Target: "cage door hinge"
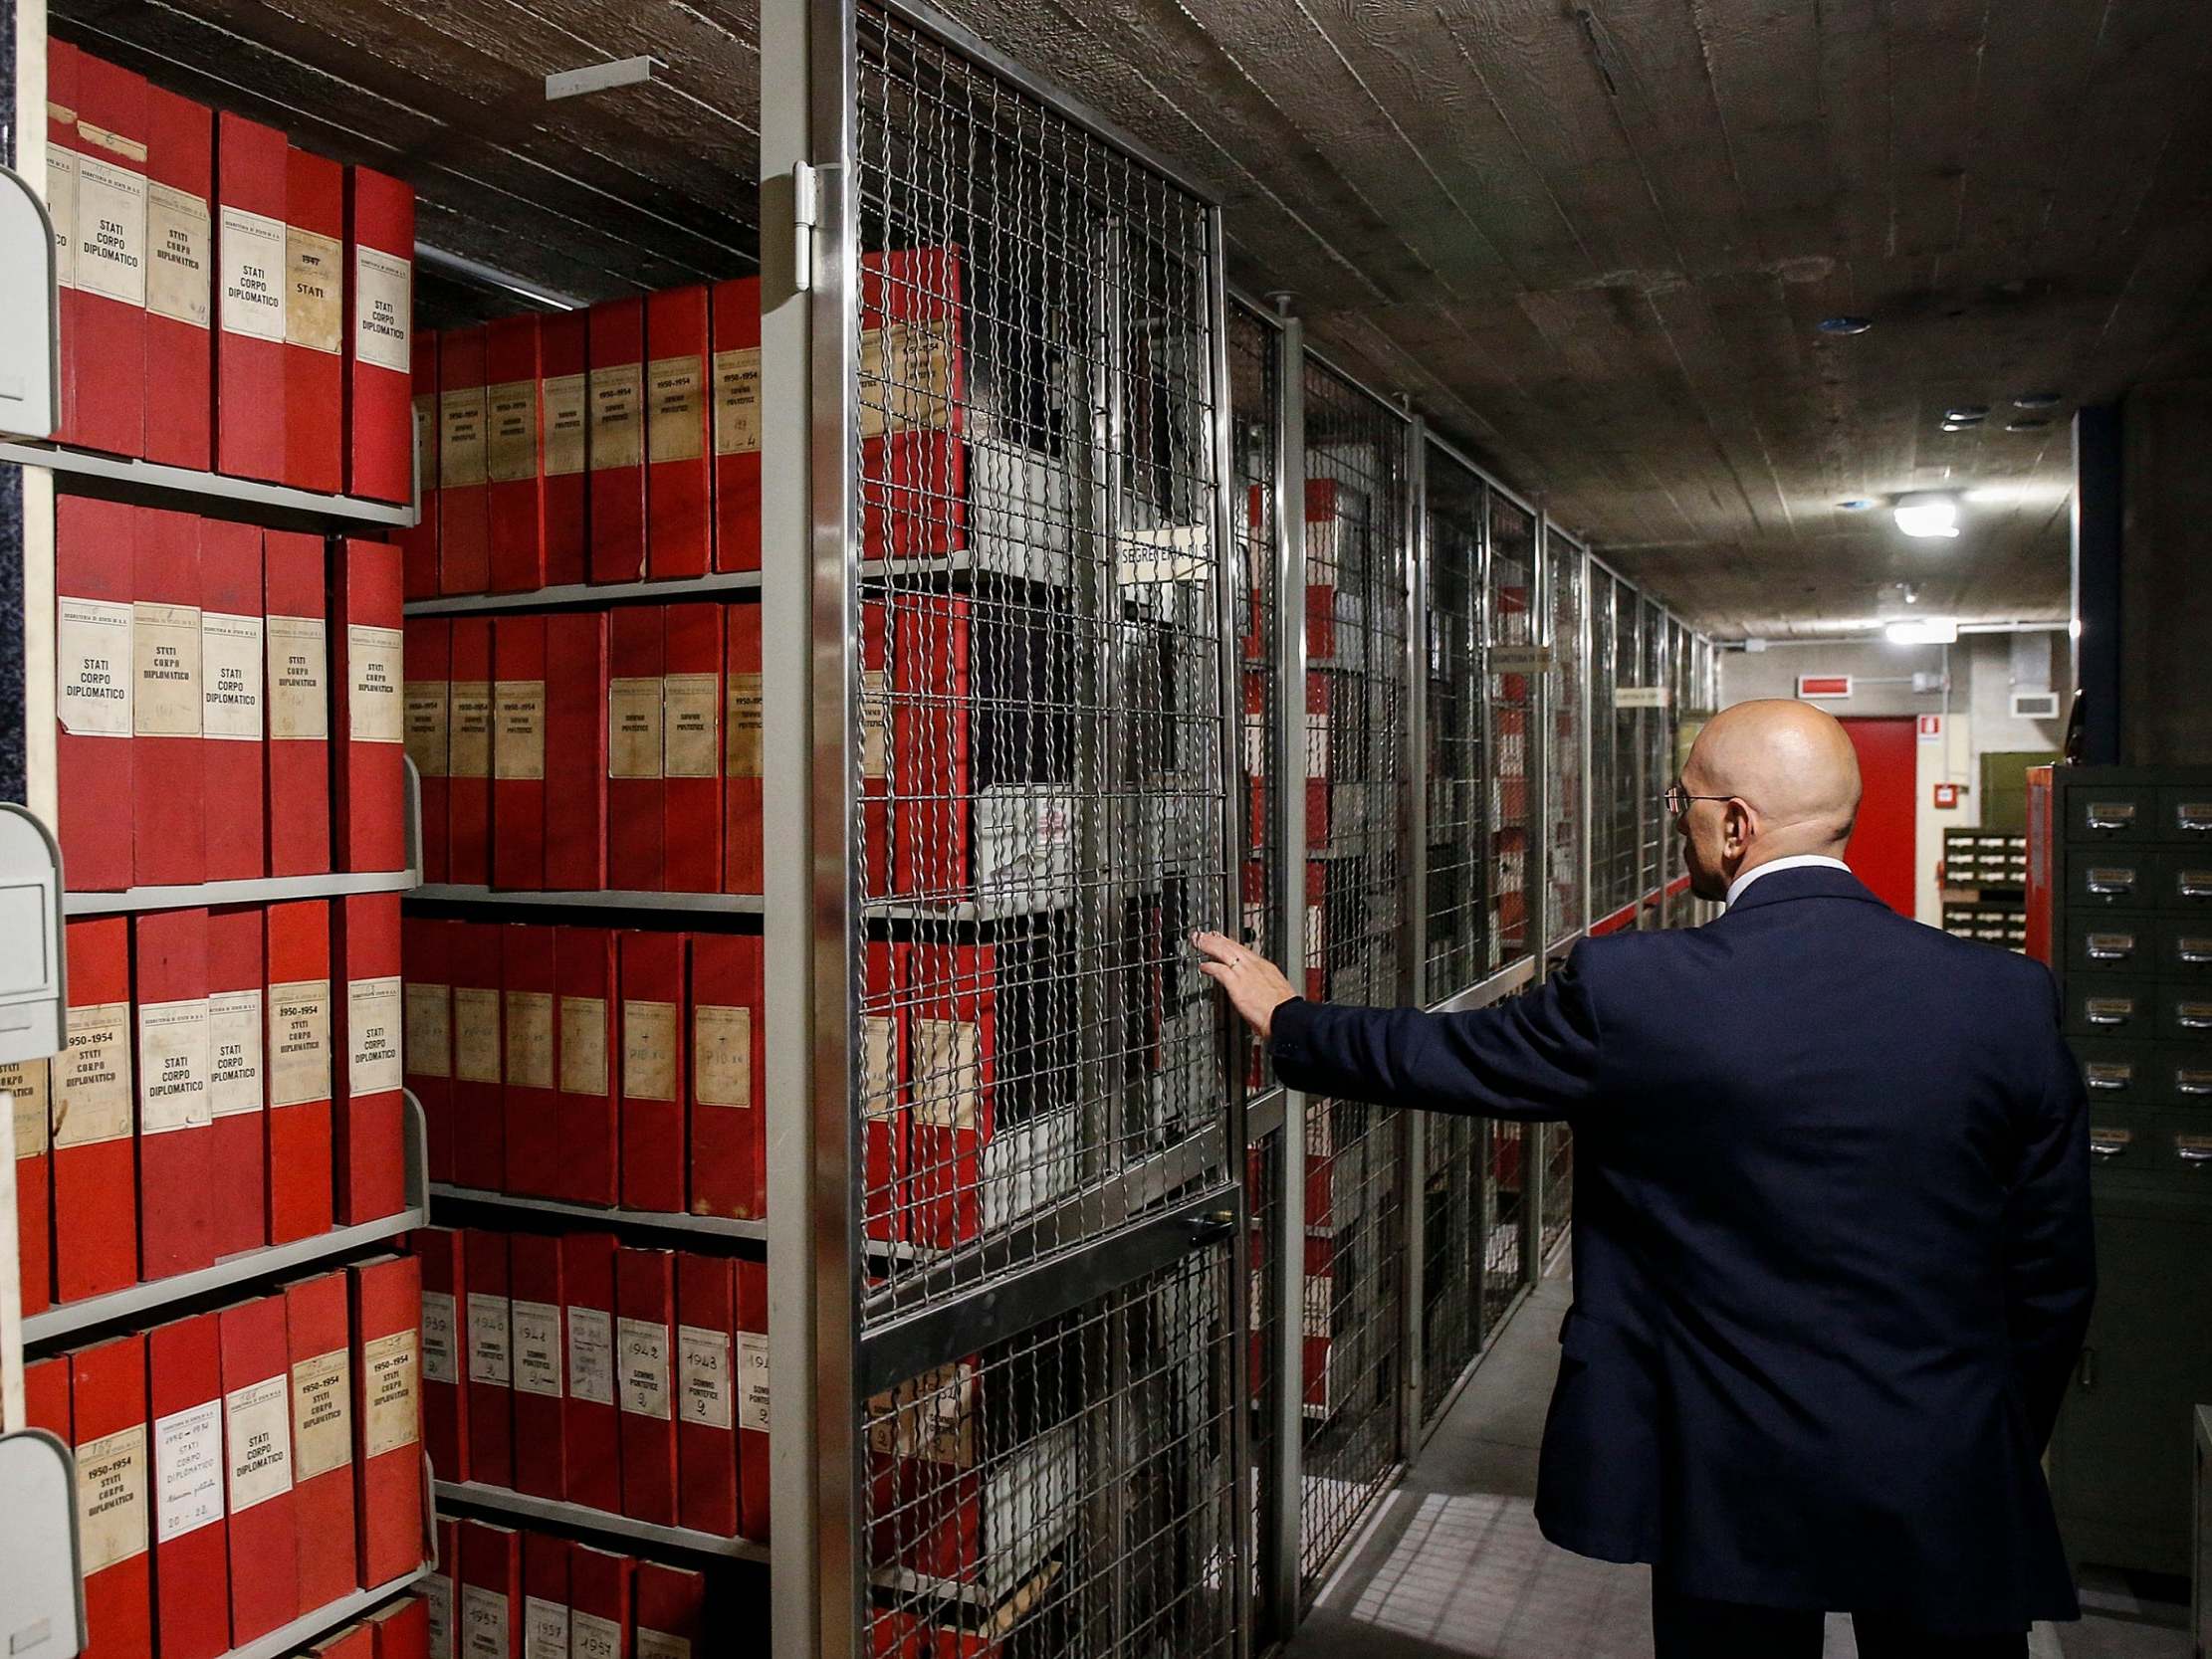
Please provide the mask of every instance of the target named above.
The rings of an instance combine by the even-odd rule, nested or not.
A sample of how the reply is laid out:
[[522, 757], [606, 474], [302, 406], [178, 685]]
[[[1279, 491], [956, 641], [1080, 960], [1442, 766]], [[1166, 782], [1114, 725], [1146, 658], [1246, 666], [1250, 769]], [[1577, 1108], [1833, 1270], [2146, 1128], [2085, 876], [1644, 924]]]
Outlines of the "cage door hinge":
[[793, 282], [795, 291], [804, 292], [812, 290], [814, 278], [814, 236], [820, 225], [820, 171], [814, 164], [798, 162], [792, 168], [794, 231], [793, 246]]

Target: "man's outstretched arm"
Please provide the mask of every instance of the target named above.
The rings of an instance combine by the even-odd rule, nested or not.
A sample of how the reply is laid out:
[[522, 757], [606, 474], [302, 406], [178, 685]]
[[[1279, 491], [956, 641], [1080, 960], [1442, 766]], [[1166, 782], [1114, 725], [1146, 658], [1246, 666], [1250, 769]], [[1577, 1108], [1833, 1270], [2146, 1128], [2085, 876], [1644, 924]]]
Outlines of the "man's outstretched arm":
[[1315, 1094], [1445, 1112], [1532, 1120], [1565, 1118], [1580, 1113], [1593, 1098], [1599, 1050], [1597, 1017], [1577, 970], [1577, 955], [1534, 989], [1489, 1008], [1447, 1015], [1311, 1003], [1299, 998], [1275, 966], [1218, 933], [1200, 933], [1195, 940], [1210, 959], [1201, 969], [1223, 985], [1232, 1003], [1268, 1046], [1279, 1076], [1289, 1086]]

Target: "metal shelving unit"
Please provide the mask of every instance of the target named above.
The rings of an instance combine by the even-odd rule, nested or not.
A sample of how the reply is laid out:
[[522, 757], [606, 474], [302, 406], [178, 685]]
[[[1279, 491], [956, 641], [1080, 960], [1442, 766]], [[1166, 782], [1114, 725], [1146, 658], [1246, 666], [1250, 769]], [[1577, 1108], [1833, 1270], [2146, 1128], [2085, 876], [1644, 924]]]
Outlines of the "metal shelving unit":
[[405, 616], [487, 615], [514, 612], [589, 609], [624, 603], [691, 600], [719, 596], [738, 597], [758, 595], [763, 581], [760, 571], [718, 572], [707, 576], [598, 584], [564, 584], [512, 593], [458, 595], [407, 601], [403, 608]]
[[765, 900], [758, 895], [610, 890], [576, 891], [504, 890], [475, 885], [431, 883], [416, 885], [406, 897], [414, 903], [458, 906], [567, 908], [640, 913], [680, 913], [704, 915], [755, 916], [765, 913]]
[[64, 915], [71, 917], [142, 912], [192, 907], [275, 903], [392, 892], [405, 893], [417, 887], [412, 871], [246, 879], [181, 886], [150, 886], [111, 892], [72, 892], [64, 895]]
[[691, 1240], [706, 1238], [765, 1243], [768, 1225], [763, 1221], [587, 1205], [546, 1198], [492, 1191], [440, 1182], [429, 1185], [430, 1198], [442, 1202], [512, 1212], [524, 1222], [534, 1217], [582, 1222], [604, 1229], [652, 1234], [682, 1235]]
[[220, 1655], [218, 1659], [282, 1659], [371, 1610], [428, 1577], [434, 1569], [428, 1562], [416, 1570], [371, 1588], [363, 1588], [313, 1611], [257, 1639]]
[[316, 492], [92, 452], [38, 441], [0, 440], [0, 463], [49, 469], [59, 490], [194, 512], [212, 517], [245, 519], [271, 526], [402, 528], [417, 522], [417, 508], [411, 504], [389, 504]]
[[534, 1521], [640, 1544], [688, 1555], [759, 1563], [768, 1560], [768, 1548], [756, 1542], [672, 1526], [663, 1526], [592, 1508], [476, 1483], [439, 1480], [432, 1485], [436, 1501], [523, 1521]]

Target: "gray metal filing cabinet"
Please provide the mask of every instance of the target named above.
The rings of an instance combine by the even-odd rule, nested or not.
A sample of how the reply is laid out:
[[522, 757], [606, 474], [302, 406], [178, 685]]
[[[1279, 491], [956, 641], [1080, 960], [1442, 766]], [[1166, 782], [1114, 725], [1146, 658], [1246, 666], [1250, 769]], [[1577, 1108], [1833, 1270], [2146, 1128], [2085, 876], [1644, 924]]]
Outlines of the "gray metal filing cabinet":
[[2212, 1393], [2212, 768], [2058, 768], [2052, 773], [2052, 964], [2059, 977], [2067, 1034], [2082, 1066], [2090, 1099], [2101, 1294], [2087, 1346], [2052, 1448], [2053, 1487], [2070, 1552], [2077, 1561], [2180, 1574], [2192, 1567], [2191, 1423], [2196, 1404]]

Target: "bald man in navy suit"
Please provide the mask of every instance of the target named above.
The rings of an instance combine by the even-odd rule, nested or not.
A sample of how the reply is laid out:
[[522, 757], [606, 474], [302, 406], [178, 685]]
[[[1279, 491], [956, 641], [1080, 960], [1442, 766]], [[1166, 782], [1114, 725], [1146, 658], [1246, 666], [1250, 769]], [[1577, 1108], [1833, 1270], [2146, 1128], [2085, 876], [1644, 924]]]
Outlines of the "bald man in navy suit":
[[1862, 1657], [2024, 1655], [2029, 1622], [2079, 1616], [2040, 1462], [2086, 1330], [2094, 1292], [2086, 1103], [2049, 972], [2027, 958], [1955, 938], [1891, 913], [1842, 862], [1861, 794], [1855, 752], [1839, 724], [1805, 704], [1738, 704], [1706, 725], [1667, 798], [1697, 895], [1729, 907], [1703, 928], [1589, 938], [1531, 992], [1489, 1009], [1445, 1015], [1308, 1003], [1273, 965], [1221, 934], [1200, 934], [1206, 969], [1268, 1045], [1282, 1081], [1312, 1094], [1442, 1112], [1572, 1123], [1577, 1138], [1574, 1290], [1541, 1456], [1537, 1517], [1547, 1538], [1586, 1556], [1651, 1563], [1659, 1659], [1818, 1656], [1825, 1611], [1853, 1613]]

